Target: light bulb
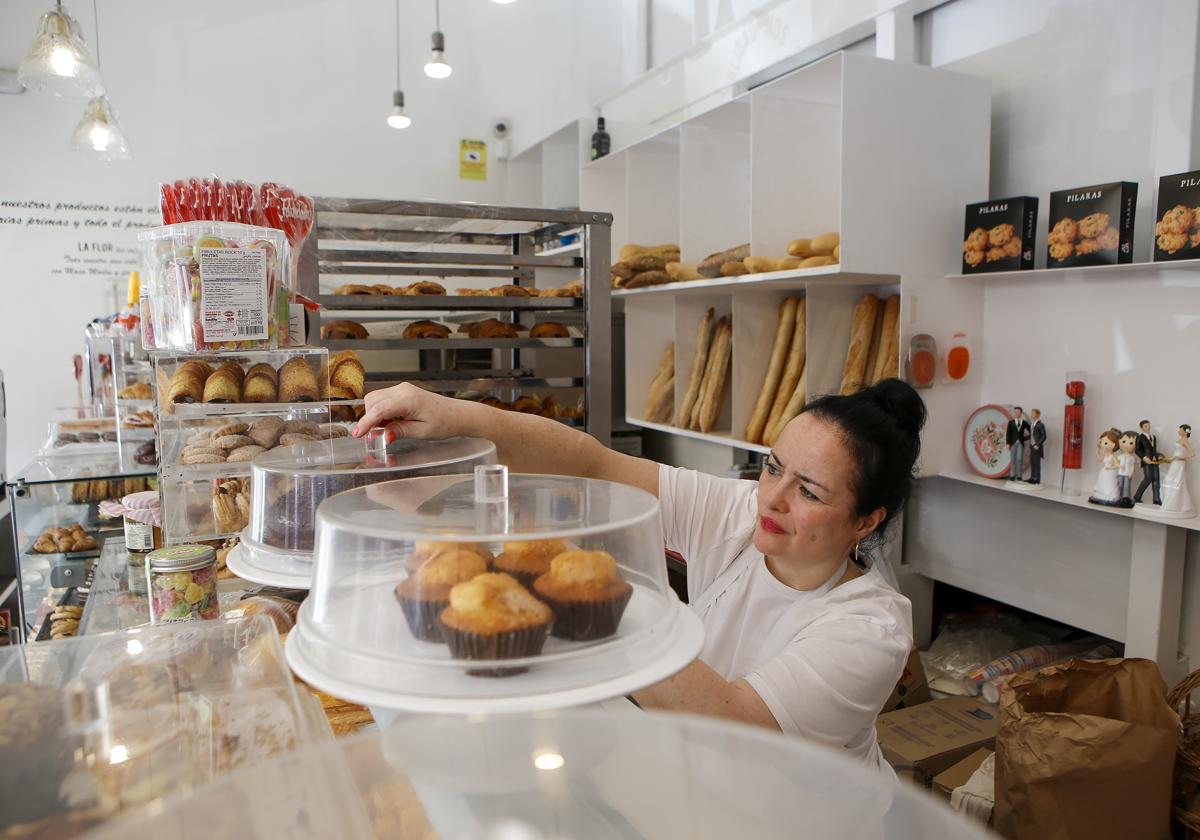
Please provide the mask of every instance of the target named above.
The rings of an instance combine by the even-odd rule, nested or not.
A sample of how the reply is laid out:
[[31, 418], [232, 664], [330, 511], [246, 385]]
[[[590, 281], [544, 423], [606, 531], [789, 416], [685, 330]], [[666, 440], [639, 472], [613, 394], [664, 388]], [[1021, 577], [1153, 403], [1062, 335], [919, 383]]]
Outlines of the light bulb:
[[83, 39], [77, 21], [60, 7], [42, 15], [33, 43], [18, 67], [18, 78], [23, 86], [33, 91], [62, 96], [76, 96], [95, 97], [101, 95], [103, 88], [98, 68]]
[[561, 754], [550, 752], [546, 752], [535, 755], [533, 762], [536, 768], [541, 770], [548, 771], [558, 770], [564, 766], [565, 760]]
[[452, 67], [445, 59], [445, 43], [443, 33], [435, 30], [432, 34], [432, 51], [430, 61], [424, 65], [424, 71], [427, 76], [434, 79], [443, 79], [449, 77], [452, 72]]
[[75, 76], [78, 62], [72, 50], [62, 45], [56, 45], [53, 49], [49, 61], [52, 70], [59, 76]]
[[515, 0], [491, 0], [495, 3], [501, 5], [506, 5], [515, 2]]
[[83, 116], [73, 132], [71, 140], [71, 148], [87, 156], [107, 160], [125, 160], [131, 157], [129, 146], [119, 124], [116, 113], [105, 96], [101, 96], [89, 101]]
[[387, 124], [394, 129], [403, 129], [410, 126], [412, 122], [411, 118], [404, 112], [404, 96], [402, 91], [396, 90], [393, 96], [394, 107], [387, 117]]
[[99, 152], [106, 151], [110, 142], [111, 133], [107, 126], [96, 124], [90, 130], [88, 136], [94, 150]]

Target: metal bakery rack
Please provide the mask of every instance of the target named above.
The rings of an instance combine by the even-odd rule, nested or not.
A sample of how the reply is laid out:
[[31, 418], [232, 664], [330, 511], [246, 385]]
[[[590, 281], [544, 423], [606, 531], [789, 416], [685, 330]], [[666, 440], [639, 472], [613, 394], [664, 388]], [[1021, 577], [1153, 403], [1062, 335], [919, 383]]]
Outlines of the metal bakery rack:
[[[310, 341], [335, 351], [353, 349], [364, 355], [369, 391], [407, 380], [439, 392], [478, 399], [490, 396], [509, 402], [523, 396], [551, 397], [568, 412], [582, 397], [583, 417], [558, 416], [562, 421], [580, 426], [607, 445], [611, 431], [611, 361], [610, 236], [612, 214], [596, 212], [324, 197], [315, 199], [314, 234], [307, 239], [300, 260], [299, 291], [321, 304], [320, 323], [349, 318], [367, 326], [367, 339], [319, 338], [320, 325], [313, 325]], [[567, 326], [570, 336], [562, 338], [467, 338], [454, 331], [463, 323], [489, 317], [527, 328], [550, 320]], [[332, 294], [344, 284], [405, 286], [426, 279], [446, 287], [446, 295]], [[582, 281], [582, 297], [463, 295], [456, 292], [469, 286], [489, 288], [511, 285], [533, 290], [559, 288]], [[403, 338], [399, 322], [434, 318], [452, 330], [448, 338]], [[580, 250], [567, 254], [541, 254], [567, 232], [579, 231]]]

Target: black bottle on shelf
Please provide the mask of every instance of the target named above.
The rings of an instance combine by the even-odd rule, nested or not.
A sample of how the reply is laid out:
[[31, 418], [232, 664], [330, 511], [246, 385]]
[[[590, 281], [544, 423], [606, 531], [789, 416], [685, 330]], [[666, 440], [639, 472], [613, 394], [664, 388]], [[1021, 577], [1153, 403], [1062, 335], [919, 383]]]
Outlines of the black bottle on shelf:
[[610, 136], [605, 129], [605, 120], [603, 116], [597, 118], [597, 129], [593, 134], [591, 140], [591, 159], [595, 160], [608, 154], [610, 150]]

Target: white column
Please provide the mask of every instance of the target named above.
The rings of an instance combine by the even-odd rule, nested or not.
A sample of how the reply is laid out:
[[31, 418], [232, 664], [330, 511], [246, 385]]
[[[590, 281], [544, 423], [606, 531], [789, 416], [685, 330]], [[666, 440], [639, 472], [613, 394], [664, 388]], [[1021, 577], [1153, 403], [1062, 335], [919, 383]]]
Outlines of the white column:
[[1133, 537], [1127, 607], [1126, 656], [1152, 659], [1158, 663], [1169, 686], [1173, 685], [1189, 671], [1187, 659], [1179, 656], [1180, 624], [1186, 541], [1186, 529], [1139, 520], [1133, 521]]
[[912, 9], [905, 5], [886, 12], [876, 17], [876, 57], [912, 64], [916, 58], [916, 31]]

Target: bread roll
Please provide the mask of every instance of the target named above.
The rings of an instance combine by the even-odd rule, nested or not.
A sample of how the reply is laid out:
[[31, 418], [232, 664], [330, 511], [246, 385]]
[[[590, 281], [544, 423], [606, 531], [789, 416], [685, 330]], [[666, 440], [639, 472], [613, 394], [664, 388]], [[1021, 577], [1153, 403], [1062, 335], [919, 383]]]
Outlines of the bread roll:
[[722, 264], [720, 268], [720, 274], [727, 277], [742, 276], [750, 273], [743, 261], [737, 260], [733, 260]]
[[789, 270], [799, 268], [803, 260], [799, 257], [786, 257], [775, 261], [775, 266], [774, 270]]
[[703, 279], [694, 264], [678, 262], [668, 262], [665, 266], [665, 270], [672, 280], [677, 282]]
[[630, 279], [637, 273], [629, 263], [625, 261], [622, 261], [612, 264], [610, 271], [614, 278], [619, 278], [624, 281]]
[[660, 271], [664, 270], [667, 261], [660, 256], [648, 254], [629, 259], [626, 263], [631, 267], [635, 274], [647, 271]]
[[713, 278], [720, 276], [722, 267], [725, 263], [744, 260], [749, 254], [749, 244], [745, 243], [730, 249], [712, 254], [705, 258], [697, 267], [698, 272], [704, 277]]
[[748, 273], [762, 273], [776, 270], [776, 260], [762, 257], [749, 256], [742, 260]]
[[806, 298], [800, 298], [797, 305], [793, 330], [789, 348], [788, 359], [765, 425], [763, 443], [766, 443], [767, 432], [778, 422], [802, 375], [806, 364]]
[[832, 256], [834, 250], [840, 243], [840, 235], [836, 232], [826, 233], [812, 239], [810, 244], [810, 248], [812, 255], [823, 255]]
[[832, 254], [833, 258], [840, 263], [840, 241], [839, 244], [834, 247]]
[[664, 284], [671, 282], [671, 277], [665, 270], [652, 270], [641, 272], [625, 282], [621, 288], [631, 289]]
[[715, 313], [713, 308], [709, 308], [697, 327], [696, 344], [687, 389], [683, 402], [679, 409], [676, 419], [676, 425], [681, 428], [687, 428], [690, 420], [691, 413], [697, 398], [707, 361], [711, 327]]
[[881, 332], [881, 343], [874, 370], [871, 379], [872, 384], [898, 375], [899, 359], [899, 341], [900, 295], [891, 295], [883, 306], [884, 314]]
[[840, 394], [845, 395], [853, 394], [863, 387], [866, 374], [867, 354], [878, 308], [880, 304], [879, 299], [874, 294], [866, 294], [860, 299], [854, 311], [850, 342], [844, 366]]
[[787, 252], [790, 256], [802, 258], [812, 256], [811, 239], [796, 239], [789, 242], [787, 248]]
[[677, 244], [668, 243], [663, 245], [647, 246], [632, 244], [627, 244], [620, 249], [619, 260], [626, 261], [642, 256], [648, 255], [661, 257], [668, 261], [675, 261], [679, 260], [680, 249]]
[[794, 331], [795, 321], [795, 313], [798, 303], [796, 298], [788, 297], [781, 305], [772, 351], [765, 376], [749, 422], [745, 432], [745, 441], [757, 444], [761, 439], [788, 355], [789, 342]]
[[835, 260], [830, 256], [814, 256], [803, 259], [798, 268], [810, 268], [821, 267], [835, 264]]

